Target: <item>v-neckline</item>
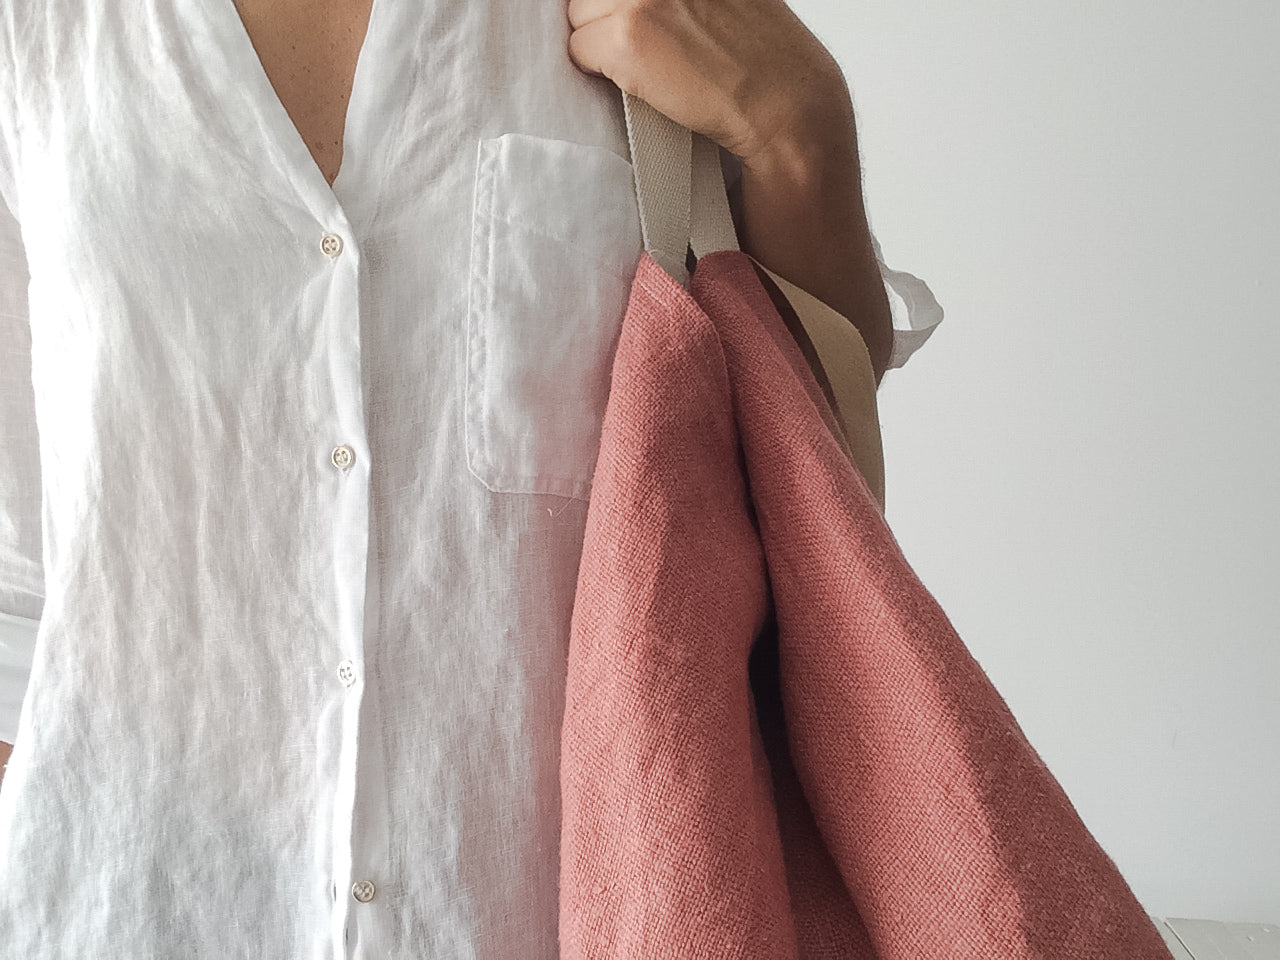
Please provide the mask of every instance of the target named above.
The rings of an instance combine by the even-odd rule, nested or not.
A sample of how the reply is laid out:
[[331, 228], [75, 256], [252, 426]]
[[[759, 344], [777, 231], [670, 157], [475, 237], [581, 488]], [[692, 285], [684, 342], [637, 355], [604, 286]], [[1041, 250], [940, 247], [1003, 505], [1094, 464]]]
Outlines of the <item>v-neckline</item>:
[[382, 0], [372, 0], [368, 20], [358, 53], [344, 113], [342, 136], [342, 152], [338, 171], [331, 185], [327, 179], [274, 87], [233, 0], [195, 0], [199, 9], [218, 8], [218, 15], [228, 17], [230, 22], [225, 25], [231, 41], [225, 55], [237, 71], [228, 81], [233, 86], [237, 78], [251, 87], [247, 94], [264, 115], [262, 127], [276, 150], [287, 164], [289, 173], [297, 177], [304, 186], [341, 210], [343, 205], [339, 197], [343, 187], [353, 176], [351, 143], [360, 140], [364, 133], [362, 121], [367, 114], [364, 74], [369, 70], [371, 40], [377, 42], [378, 18]]

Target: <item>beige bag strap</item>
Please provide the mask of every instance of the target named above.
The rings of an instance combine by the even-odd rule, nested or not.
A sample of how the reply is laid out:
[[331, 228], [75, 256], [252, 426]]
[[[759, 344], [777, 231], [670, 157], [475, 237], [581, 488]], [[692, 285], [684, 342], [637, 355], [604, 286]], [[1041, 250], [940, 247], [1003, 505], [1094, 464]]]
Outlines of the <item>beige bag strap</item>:
[[[643, 100], [623, 91], [623, 102], [645, 250], [687, 290], [689, 279], [685, 253], [691, 248], [696, 258], [720, 250], [740, 250], [729, 205], [717, 143], [676, 123]], [[839, 439], [884, 511], [884, 463], [874, 374], [865, 342], [854, 325], [830, 307], [753, 259], [755, 265], [772, 279], [792, 307], [818, 358], [809, 366], [831, 400], [845, 433]]]

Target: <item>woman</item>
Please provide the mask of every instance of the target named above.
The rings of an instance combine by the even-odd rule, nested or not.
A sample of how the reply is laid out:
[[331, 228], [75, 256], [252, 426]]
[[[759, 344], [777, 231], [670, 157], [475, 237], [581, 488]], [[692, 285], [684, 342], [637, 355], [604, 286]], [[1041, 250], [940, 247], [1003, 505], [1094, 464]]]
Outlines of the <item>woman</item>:
[[[398, 956], [557, 956], [558, 762], [568, 624], [611, 357], [641, 241], [618, 84], [719, 143], [742, 172], [733, 194], [742, 249], [848, 316], [864, 335], [879, 381], [895, 347], [879, 260], [864, 218], [851, 101], [836, 63], [781, 2], [509, 1], [425, 5], [379, 0], [180, 2], [117, 6], [50, 0], [0, 8], [0, 311], [5, 345], [1, 410], [9, 454], [0, 472], [0, 658], [12, 758], [0, 790], [0, 935], [5, 953], [26, 958]], [[896, 343], [896, 367], [919, 341]]]

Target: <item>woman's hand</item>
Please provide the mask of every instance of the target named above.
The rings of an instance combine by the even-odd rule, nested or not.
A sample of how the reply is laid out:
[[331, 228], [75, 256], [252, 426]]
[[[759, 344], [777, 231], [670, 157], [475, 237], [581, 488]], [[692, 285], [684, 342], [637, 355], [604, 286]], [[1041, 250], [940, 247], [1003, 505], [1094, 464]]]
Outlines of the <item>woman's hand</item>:
[[837, 61], [781, 0], [568, 0], [569, 58], [584, 72], [608, 77], [618, 87], [742, 159], [742, 175], [736, 187], [741, 197], [740, 249], [839, 312], [857, 328], [868, 348], [877, 386], [888, 366], [893, 340], [890, 306], [865, 216], [854, 111], [847, 83]]
[[587, 73], [606, 76], [622, 89], [643, 100], [678, 123], [705, 136], [752, 165], [771, 151], [791, 150], [794, 143], [815, 141], [831, 134], [830, 120], [839, 120], [841, 133], [852, 110], [842, 70], [828, 51], [781, 0], [568, 0], [570, 59]]

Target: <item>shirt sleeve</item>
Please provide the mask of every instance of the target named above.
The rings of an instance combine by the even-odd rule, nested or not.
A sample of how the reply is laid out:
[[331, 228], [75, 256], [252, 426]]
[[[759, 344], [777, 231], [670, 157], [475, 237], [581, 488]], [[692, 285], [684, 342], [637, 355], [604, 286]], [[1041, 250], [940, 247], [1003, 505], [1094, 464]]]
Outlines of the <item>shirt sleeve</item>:
[[17, 218], [12, 211], [13, 183], [5, 180], [4, 166], [0, 164], [0, 669], [0, 741], [14, 743], [44, 600], [42, 556], [41, 481], [31, 370], [31, 343], [27, 296], [29, 272]]
[[[893, 330], [892, 349], [886, 370], [900, 368], [927, 341], [944, 317], [944, 312], [927, 283], [911, 273], [891, 268], [885, 263], [879, 242], [872, 231], [871, 238], [890, 305]], [[741, 177], [741, 159], [722, 147], [720, 151], [722, 169], [727, 189]]]
[[925, 281], [910, 273], [890, 268], [884, 261], [879, 243], [873, 232], [871, 236], [882, 278], [890, 301], [893, 329], [893, 341], [891, 354], [886, 369], [900, 368], [927, 341], [944, 317], [944, 311]]

